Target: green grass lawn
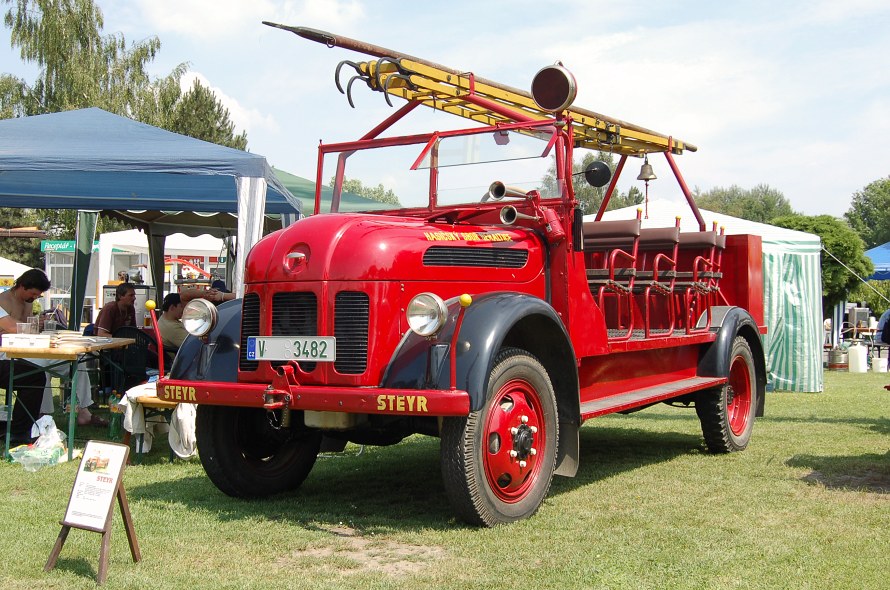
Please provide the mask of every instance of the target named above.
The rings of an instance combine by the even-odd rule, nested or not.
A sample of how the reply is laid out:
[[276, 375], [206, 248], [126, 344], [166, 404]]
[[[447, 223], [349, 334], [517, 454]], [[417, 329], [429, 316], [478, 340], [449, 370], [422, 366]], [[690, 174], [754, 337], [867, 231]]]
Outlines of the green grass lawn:
[[[116, 511], [107, 588], [298, 588], [315, 589], [365, 588], [456, 589], [479, 588], [695, 588], [879, 589], [890, 585], [890, 392], [884, 390], [890, 374], [827, 373], [824, 394], [769, 393], [766, 417], [757, 421], [751, 445], [745, 452], [719, 456], [705, 454], [695, 411], [660, 406], [626, 416], [610, 416], [589, 421], [582, 430], [581, 468], [575, 479], [557, 478], [539, 514], [523, 522], [491, 529], [469, 528], [453, 519], [442, 487], [438, 464], [438, 439], [416, 437], [391, 448], [348, 448], [346, 454], [321, 458], [302, 488], [294, 494], [263, 501], [238, 501], [223, 495], [207, 480], [198, 460], [167, 462], [168, 446], [162, 438], [141, 465], [127, 468], [124, 478], [143, 559], [132, 563], [121, 519]], [[73, 529], [52, 573], [41, 571], [60, 528], [77, 465], [63, 464], [28, 474], [17, 464], [0, 463], [0, 588], [92, 588], [95, 584], [100, 535]], [[80, 429], [80, 434], [102, 438], [100, 429]]]

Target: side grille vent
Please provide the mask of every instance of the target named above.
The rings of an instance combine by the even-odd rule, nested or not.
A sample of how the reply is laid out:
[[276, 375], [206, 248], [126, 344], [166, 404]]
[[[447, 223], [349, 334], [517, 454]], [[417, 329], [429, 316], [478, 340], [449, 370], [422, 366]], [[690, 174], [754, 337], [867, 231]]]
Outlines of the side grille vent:
[[367, 367], [368, 338], [369, 324], [369, 297], [366, 293], [344, 291], [336, 294], [335, 307], [334, 332], [337, 343], [337, 358], [334, 364], [336, 370], [343, 374], [363, 374]]
[[[282, 292], [273, 294], [272, 305], [272, 336], [314, 336], [318, 335], [317, 314], [317, 299], [314, 293], [302, 292]], [[317, 363], [302, 361], [298, 363], [302, 371], [309, 372], [315, 369]], [[281, 366], [285, 362], [272, 362], [273, 367]]]
[[256, 371], [258, 367], [258, 361], [249, 361], [246, 359], [247, 349], [247, 337], [259, 335], [260, 311], [260, 303], [259, 296], [255, 293], [250, 293], [245, 295], [242, 305], [241, 330], [240, 341], [239, 366], [240, 371]]
[[519, 249], [496, 247], [466, 247], [444, 246], [432, 246], [424, 252], [423, 262], [424, 266], [473, 267], [504, 268], [521, 268], [525, 266], [528, 260], [528, 251]]

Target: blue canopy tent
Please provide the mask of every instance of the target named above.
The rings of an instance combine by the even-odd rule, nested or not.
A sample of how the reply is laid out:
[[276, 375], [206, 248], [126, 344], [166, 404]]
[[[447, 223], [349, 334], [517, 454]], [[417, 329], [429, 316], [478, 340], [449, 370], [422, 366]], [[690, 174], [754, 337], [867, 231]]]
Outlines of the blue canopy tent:
[[873, 274], [866, 279], [869, 280], [890, 280], [890, 242], [888, 242], [868, 250], [864, 253], [872, 260], [875, 269]]
[[[78, 227], [78, 242], [86, 245], [82, 254], [88, 260], [97, 211], [120, 217], [147, 231], [155, 285], [160, 284], [163, 276], [163, 242], [165, 236], [178, 231], [192, 235], [207, 233], [218, 236], [238, 235], [233, 285], [241, 295], [244, 260], [249, 249], [262, 236], [266, 214], [277, 214], [284, 224], [300, 215], [301, 203], [278, 181], [264, 157], [186, 137], [93, 108], [79, 110], [21, 118], [0, 120], [0, 205], [9, 207], [70, 209], [94, 212], [90, 221]], [[85, 283], [85, 269], [76, 264], [73, 309], [82, 308], [84, 284], [76, 285], [81, 274]]]

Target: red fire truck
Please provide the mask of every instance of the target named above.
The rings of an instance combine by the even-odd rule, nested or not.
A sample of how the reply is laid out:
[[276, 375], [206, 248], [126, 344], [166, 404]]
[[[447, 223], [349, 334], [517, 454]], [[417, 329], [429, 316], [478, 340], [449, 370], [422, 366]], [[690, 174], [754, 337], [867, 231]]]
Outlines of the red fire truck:
[[[314, 214], [262, 239], [247, 256], [243, 298], [216, 308], [202, 299], [189, 303], [183, 321], [192, 335], [157, 388], [162, 399], [197, 403], [198, 454], [209, 477], [221, 491], [236, 497], [259, 497], [297, 488], [310, 473], [323, 441], [390, 446], [415, 433], [440, 437], [443, 485], [458, 517], [489, 527], [532, 516], [547, 495], [553, 475], [574, 476], [578, 468], [580, 426], [592, 417], [665, 403], [697, 411], [708, 450], [718, 453], [742, 450], [748, 445], [755, 416], [762, 415], [766, 382], [760, 238], [749, 235], [728, 236], [704, 223], [673, 157], [697, 148], [687, 142], [574, 106], [575, 78], [560, 64], [543, 68], [534, 78], [529, 93], [380, 47], [316, 30], [275, 25], [326, 45], [358, 51], [375, 58], [364, 62], [343, 61], [336, 70], [337, 85], [352, 105], [355, 82], [403, 102], [385, 120], [355, 141], [320, 144]], [[626, 160], [663, 154], [700, 226], [698, 232], [681, 232], [679, 227], [641, 228], [640, 212], [626, 220], [601, 220]], [[419, 105], [472, 120], [472, 128], [396, 135], [386, 133]], [[585, 220], [575, 194], [585, 182], [606, 189], [600, 212]], [[575, 174], [574, 159], [592, 149], [620, 155], [614, 174], [600, 161]]]

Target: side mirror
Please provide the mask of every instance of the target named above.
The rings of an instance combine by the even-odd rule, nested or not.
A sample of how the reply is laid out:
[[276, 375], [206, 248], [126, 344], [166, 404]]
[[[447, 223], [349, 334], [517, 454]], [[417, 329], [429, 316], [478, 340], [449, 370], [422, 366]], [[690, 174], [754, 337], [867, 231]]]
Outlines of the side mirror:
[[603, 187], [611, 180], [611, 170], [605, 162], [599, 161], [593, 161], [585, 167], [584, 176], [588, 184], [595, 187]]

